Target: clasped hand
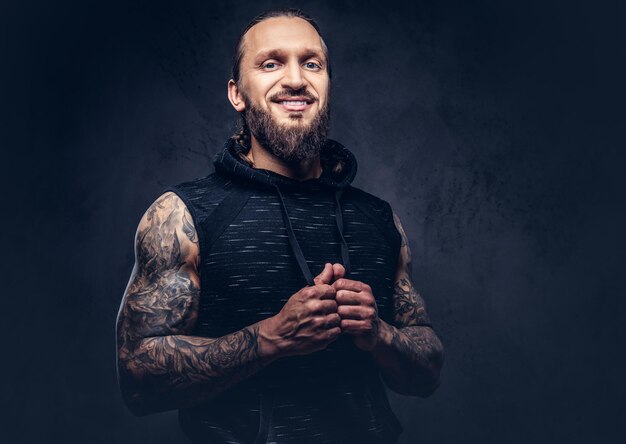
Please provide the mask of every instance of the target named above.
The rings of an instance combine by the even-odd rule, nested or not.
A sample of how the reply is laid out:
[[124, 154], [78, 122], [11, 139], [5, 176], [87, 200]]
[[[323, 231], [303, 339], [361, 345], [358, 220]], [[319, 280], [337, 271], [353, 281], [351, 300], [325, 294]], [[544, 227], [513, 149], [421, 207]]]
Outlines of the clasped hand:
[[369, 285], [362, 282], [344, 278], [345, 272], [343, 265], [327, 263], [321, 273], [314, 278], [315, 285], [305, 287], [292, 295], [277, 315], [267, 320], [269, 324], [267, 335], [280, 356], [307, 354], [324, 349], [342, 333], [352, 336], [356, 346], [363, 350], [372, 350], [378, 342], [380, 321], [374, 296]]

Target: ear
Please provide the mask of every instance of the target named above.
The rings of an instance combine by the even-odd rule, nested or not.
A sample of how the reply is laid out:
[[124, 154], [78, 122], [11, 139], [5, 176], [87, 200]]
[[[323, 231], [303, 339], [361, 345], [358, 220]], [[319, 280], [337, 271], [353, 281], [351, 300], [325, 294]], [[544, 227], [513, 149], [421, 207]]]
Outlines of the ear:
[[242, 96], [236, 83], [233, 79], [230, 79], [228, 83], [228, 98], [232, 105], [236, 111], [241, 112], [245, 109], [245, 103]]

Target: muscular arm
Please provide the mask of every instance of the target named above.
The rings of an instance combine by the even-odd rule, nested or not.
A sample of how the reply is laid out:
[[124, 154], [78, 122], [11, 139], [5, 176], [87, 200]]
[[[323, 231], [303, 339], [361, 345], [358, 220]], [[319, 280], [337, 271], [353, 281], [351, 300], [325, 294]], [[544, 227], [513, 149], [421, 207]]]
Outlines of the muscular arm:
[[390, 389], [405, 395], [428, 396], [438, 387], [440, 370], [443, 363], [443, 346], [430, 324], [423, 299], [412, 285], [411, 278], [411, 254], [407, 238], [398, 218], [394, 212], [394, 221], [401, 235], [402, 240], [394, 290], [394, 326], [381, 320], [380, 333], [381, 339], [372, 353], [381, 370], [383, 379]]
[[263, 321], [218, 338], [197, 337], [190, 334], [197, 318], [200, 290], [198, 237], [190, 215], [182, 201], [173, 193], [165, 193], [147, 211], [140, 222], [136, 235], [135, 248], [136, 262], [119, 311], [117, 322], [117, 359], [120, 384], [125, 401], [131, 410], [138, 415], [185, 407], [207, 400], [253, 374], [273, 360], [261, 332]]

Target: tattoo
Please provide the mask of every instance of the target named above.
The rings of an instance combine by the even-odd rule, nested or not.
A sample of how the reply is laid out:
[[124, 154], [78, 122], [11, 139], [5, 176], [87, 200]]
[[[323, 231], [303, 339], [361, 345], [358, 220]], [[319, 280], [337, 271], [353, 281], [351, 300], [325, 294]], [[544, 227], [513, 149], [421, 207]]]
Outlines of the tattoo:
[[395, 329], [393, 332], [393, 337], [392, 342], [396, 343], [401, 349], [408, 353], [414, 353], [418, 351], [417, 355], [424, 355], [426, 351], [433, 347], [432, 329], [420, 326], [413, 326], [400, 329]]
[[263, 366], [259, 358], [258, 341], [258, 326], [254, 325], [216, 339], [177, 335], [146, 338], [134, 351], [133, 358], [123, 367], [129, 381], [137, 381], [136, 387], [128, 392], [130, 404], [139, 412], [146, 413], [190, 406], [207, 400], [223, 392], [233, 385], [259, 370]]
[[401, 265], [402, 263], [401, 270], [410, 278], [412, 278], [412, 270], [411, 263], [412, 261], [411, 252], [408, 239], [399, 218], [394, 211], [393, 213], [393, 218], [395, 225], [399, 232], [401, 236], [400, 253]]
[[437, 385], [439, 372], [443, 362], [443, 346], [435, 333], [430, 326], [430, 320], [427, 313], [424, 301], [411, 282], [411, 254], [408, 240], [398, 217], [394, 212], [394, 222], [402, 238], [393, 296], [394, 306], [394, 324], [391, 328], [391, 348], [377, 357], [383, 376], [389, 387], [400, 393], [426, 395], [432, 392]]
[[393, 296], [394, 306], [394, 323], [399, 327], [414, 325], [430, 325], [430, 320], [427, 314], [425, 304], [422, 297], [412, 285], [411, 268], [411, 253], [408, 240], [404, 230], [397, 215], [393, 213], [394, 222], [401, 235], [401, 245]]
[[260, 369], [262, 365], [258, 347], [258, 325], [254, 325], [219, 338], [208, 338], [191, 336], [198, 314], [200, 287], [197, 267], [199, 251], [197, 234], [190, 215], [182, 201], [173, 193], [166, 193], [148, 209], [139, 226], [136, 239], [136, 263], [123, 299], [117, 321], [118, 361], [121, 388], [130, 407], [137, 415], [187, 406], [207, 400]]
[[120, 320], [127, 321], [124, 331], [132, 340], [153, 336], [169, 334], [182, 334], [191, 330], [196, 320], [200, 289], [197, 280], [197, 274], [189, 257], [198, 250], [182, 238], [182, 243], [177, 231], [183, 215], [182, 202], [172, 193], [168, 193], [156, 201], [148, 210], [138, 230], [136, 246], [136, 265], [127, 290]]
[[191, 218], [189, 211], [185, 208], [183, 216], [183, 231], [186, 235], [189, 240], [194, 243], [198, 244], [198, 239], [196, 230], [192, 223], [190, 222]]
[[409, 279], [402, 277], [395, 283], [393, 299], [394, 303], [394, 320], [396, 325], [400, 327], [415, 325], [430, 325], [430, 320], [426, 310], [424, 301], [418, 292], [414, 288]]
[[401, 364], [389, 369], [385, 375], [388, 383], [399, 391], [404, 391], [408, 388], [410, 394], [415, 393], [419, 394], [423, 390], [428, 391], [437, 387], [439, 371], [443, 363], [443, 348], [440, 341], [433, 330], [429, 327], [423, 326], [409, 326], [399, 329], [393, 328], [391, 343], [393, 348], [399, 352]]

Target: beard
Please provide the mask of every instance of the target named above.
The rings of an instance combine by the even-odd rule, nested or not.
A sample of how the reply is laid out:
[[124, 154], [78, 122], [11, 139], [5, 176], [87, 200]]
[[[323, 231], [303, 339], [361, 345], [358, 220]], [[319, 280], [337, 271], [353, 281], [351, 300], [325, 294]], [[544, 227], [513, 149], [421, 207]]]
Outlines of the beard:
[[[253, 104], [248, 98], [244, 97], [247, 110], [242, 114], [244, 125], [248, 127], [250, 134], [254, 136], [262, 147], [278, 158], [291, 165], [298, 165], [309, 162], [317, 157], [326, 141], [329, 127], [330, 113], [328, 102], [317, 113], [309, 124], [297, 123], [286, 125], [276, 122], [271, 113]], [[288, 117], [293, 120], [302, 120], [302, 112], [292, 112]], [[294, 93], [290, 95], [303, 95]]]

